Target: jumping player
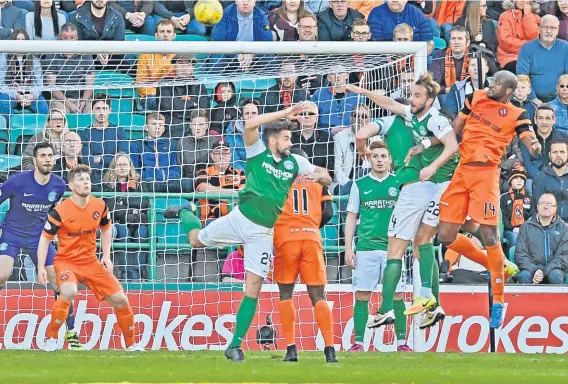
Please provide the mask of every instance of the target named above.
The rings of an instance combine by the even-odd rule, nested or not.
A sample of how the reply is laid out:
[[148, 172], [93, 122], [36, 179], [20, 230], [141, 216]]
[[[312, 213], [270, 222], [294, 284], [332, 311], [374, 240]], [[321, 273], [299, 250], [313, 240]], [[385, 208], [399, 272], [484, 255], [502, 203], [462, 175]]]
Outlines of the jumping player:
[[[355, 343], [348, 351], [359, 352], [364, 350], [363, 342], [369, 314], [368, 304], [372, 293], [383, 278], [387, 261], [388, 228], [399, 193], [399, 183], [395, 175], [390, 173], [391, 165], [391, 157], [385, 143], [381, 141], [375, 141], [369, 147], [370, 153], [371, 173], [353, 182], [347, 208], [347, 215], [345, 227], [345, 239], [346, 249], [345, 254], [346, 264], [354, 269], [353, 280], [353, 288], [355, 292], [355, 302], [353, 312]], [[404, 352], [412, 351], [406, 343], [406, 322], [404, 298], [405, 283], [400, 278], [394, 294], [395, 331], [397, 340], [397, 351]], [[358, 239], [355, 254], [352, 247], [358, 216], [359, 222], [357, 233]], [[386, 291], [392, 287], [384, 287]]]
[[[368, 156], [369, 152], [367, 145], [368, 139], [378, 134], [383, 135], [391, 154], [395, 173], [400, 184], [400, 194], [392, 215], [388, 233], [387, 264], [385, 268], [383, 283], [383, 298], [380, 309], [375, 316], [373, 327], [394, 323], [393, 296], [402, 272], [402, 259], [410, 241], [414, 239], [414, 255], [420, 258], [420, 276], [422, 285], [419, 296], [415, 296], [412, 305], [404, 314], [411, 315], [430, 309], [420, 326], [431, 326], [446, 316], [439, 305], [439, 288], [438, 269], [434, 262], [435, 257], [433, 238], [437, 232], [439, 199], [448, 184], [457, 164], [452, 158], [458, 149], [456, 137], [448, 120], [432, 107], [440, 87], [428, 74], [421, 76], [413, 85], [411, 91], [410, 105], [406, 106], [391, 99], [352, 85], [347, 86], [348, 91], [363, 94], [379, 106], [395, 114], [367, 124], [357, 134], [356, 139], [359, 152]], [[436, 138], [439, 145], [433, 145], [419, 157], [410, 157], [406, 163], [408, 152], [418, 143]]]
[[[112, 236], [110, 213], [104, 201], [90, 195], [91, 189], [90, 167], [83, 165], [78, 165], [68, 173], [68, 184], [73, 194], [50, 212], [38, 245], [38, 276], [42, 284], [46, 284], [47, 274], [45, 266], [50, 243], [57, 235], [59, 243], [54, 263], [60, 294], [53, 308], [51, 321], [46, 331], [46, 351], [54, 351], [58, 349], [58, 332], [69, 311], [70, 306], [77, 294], [79, 282], [87, 286], [99, 301], [104, 299], [114, 307], [118, 323], [123, 333], [127, 350], [132, 351], [144, 351], [134, 344], [134, 316], [127, 298], [113, 272], [113, 264], [110, 257]], [[98, 261], [96, 255], [96, 238], [99, 227], [101, 232], [102, 261]]]
[[[239, 205], [227, 215], [216, 220], [201, 230], [201, 220], [193, 212], [194, 206], [169, 207], [164, 213], [164, 217], [171, 218], [179, 217], [193, 247], [215, 246], [219, 247], [242, 243], [244, 247], [246, 276], [245, 281], [245, 295], [237, 313], [235, 334], [224, 355], [236, 363], [244, 360], [241, 344], [254, 318], [262, 284], [268, 273], [272, 257], [273, 243], [273, 227], [281, 213], [292, 185], [299, 174], [325, 186], [332, 182], [327, 170], [313, 165], [301, 156], [290, 154], [292, 125], [289, 120], [295, 120], [299, 114], [309, 113], [305, 104], [300, 103], [281, 111], [260, 115], [247, 121], [243, 133], [247, 156], [246, 167], [246, 186], [239, 193]], [[326, 349], [327, 361], [336, 361], [334, 349]], [[263, 125], [264, 143], [257, 129]]]
[[[274, 227], [274, 280], [278, 283], [280, 294], [279, 313], [287, 345], [287, 351], [284, 361], [298, 361], [297, 349], [295, 343], [295, 334], [296, 312], [292, 298], [294, 287], [300, 274], [302, 283], [306, 284], [309, 297], [314, 307], [315, 319], [319, 326], [324, 340], [325, 348], [334, 349], [331, 311], [325, 299], [324, 289], [327, 281], [320, 228], [327, 224], [333, 215], [333, 208], [331, 198], [326, 187], [300, 175], [294, 182], [284, 208]], [[291, 153], [302, 156], [307, 159], [307, 155], [304, 151], [292, 148]]]
[[[0, 289], [8, 279], [11, 273], [15, 259], [22, 251], [30, 256], [37, 268], [38, 261], [37, 250], [39, 240], [49, 211], [60, 201], [65, 191], [65, 180], [51, 173], [54, 165], [54, 150], [50, 143], [38, 143], [34, 148], [34, 159], [35, 169], [31, 171], [26, 171], [11, 177], [0, 186], [0, 204], [7, 200], [11, 201], [10, 206], [2, 225], [2, 235], [0, 239]], [[73, 307], [71, 305], [66, 322], [67, 329], [65, 336], [71, 350], [82, 350], [78, 335], [74, 328], [75, 319]], [[53, 263], [56, 252], [53, 244], [49, 243], [47, 251], [46, 268], [48, 279], [57, 299], [59, 293]]]
[[[463, 108], [452, 124], [457, 135], [463, 130], [460, 148], [460, 163], [446, 191], [440, 201], [440, 225], [438, 238], [447, 247], [487, 267], [490, 271], [494, 301], [491, 313], [490, 328], [499, 328], [503, 322], [504, 287], [504, 256], [498, 235], [499, 203], [500, 199], [499, 182], [500, 173], [499, 166], [502, 154], [516, 133], [534, 157], [541, 153], [541, 146], [534, 133], [529, 116], [525, 110], [514, 106], [509, 100], [517, 86], [516, 76], [509, 71], [500, 71], [495, 74], [487, 91], [479, 90], [467, 97]], [[476, 222], [480, 224], [480, 231], [487, 255], [466, 236], [459, 233], [459, 229], [468, 215]]]

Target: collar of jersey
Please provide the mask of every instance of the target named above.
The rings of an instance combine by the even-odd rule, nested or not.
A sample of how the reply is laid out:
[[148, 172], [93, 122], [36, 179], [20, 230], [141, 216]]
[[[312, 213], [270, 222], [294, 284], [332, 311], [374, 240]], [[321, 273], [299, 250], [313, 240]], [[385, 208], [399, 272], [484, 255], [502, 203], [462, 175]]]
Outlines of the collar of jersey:
[[390, 172], [386, 174], [386, 176], [382, 178], [379, 178], [375, 176], [370, 172], [368, 174], [370, 178], [376, 181], [381, 182], [385, 181], [388, 177], [392, 175]]
[[425, 120], [425, 119], [431, 115], [438, 111], [433, 107], [432, 107], [420, 118], [413, 114], [413, 119], [415, 119], [419, 122], [421, 122]]

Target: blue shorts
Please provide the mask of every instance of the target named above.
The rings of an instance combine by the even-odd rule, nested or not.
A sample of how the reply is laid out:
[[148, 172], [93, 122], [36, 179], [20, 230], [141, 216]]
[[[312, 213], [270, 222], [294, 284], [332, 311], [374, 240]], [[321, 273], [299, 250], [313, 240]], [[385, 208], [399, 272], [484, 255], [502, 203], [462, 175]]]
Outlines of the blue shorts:
[[[20, 237], [5, 230], [3, 230], [0, 239], [0, 255], [4, 255], [9, 256], [15, 259], [19, 255], [21, 251], [29, 255], [36, 267], [38, 262], [37, 255], [37, 251], [39, 239], [32, 241], [29, 239], [23, 239]], [[49, 243], [48, 252], [45, 266], [52, 266], [56, 254], [56, 250], [53, 244]]]

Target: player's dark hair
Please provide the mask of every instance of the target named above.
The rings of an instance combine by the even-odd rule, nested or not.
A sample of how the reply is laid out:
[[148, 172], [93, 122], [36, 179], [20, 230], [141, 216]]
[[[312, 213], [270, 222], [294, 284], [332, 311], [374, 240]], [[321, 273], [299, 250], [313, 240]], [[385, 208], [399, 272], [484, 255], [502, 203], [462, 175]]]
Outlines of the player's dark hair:
[[290, 151], [291, 154], [295, 154], [304, 157], [304, 158], [309, 160], [308, 154], [303, 150], [300, 148], [291, 148]]
[[552, 145], [557, 144], [561, 144], [566, 145], [567, 152], [568, 150], [568, 143], [565, 139], [556, 137], [558, 138], [553, 138], [550, 143], [549, 151], [550, 153], [552, 149]]
[[40, 142], [34, 146], [33, 154], [35, 159], [37, 156], [37, 154], [39, 150], [47, 148], [50, 148], [55, 155], [55, 150], [52, 144], [48, 142]]
[[103, 102], [109, 106], [109, 108], [111, 107], [110, 100], [107, 96], [106, 94], [101, 94], [99, 93], [94, 96], [91, 103], [91, 107], [93, 108], [97, 103], [102, 101]]
[[260, 105], [259, 101], [256, 100], [251, 98], [245, 98], [240, 102], [240, 106], [239, 110], [241, 114], [242, 115], [244, 108], [247, 105], [255, 105], [260, 112]]
[[84, 173], [90, 174], [88, 175], [91, 176], [91, 168], [87, 165], [82, 164], [78, 164], [75, 168], [71, 169], [68, 174], [68, 182], [72, 182], [76, 176], [77, 176]]
[[536, 108], [535, 113], [535, 117], [539, 111], [549, 111], [553, 113], [554, 116], [555, 114], [555, 109], [551, 106], [548, 104], [542, 104]]
[[263, 139], [266, 144], [271, 137], [280, 135], [281, 132], [286, 130], [291, 131], [293, 130], [293, 123], [287, 120], [280, 120], [280, 121], [267, 124], [263, 128]]

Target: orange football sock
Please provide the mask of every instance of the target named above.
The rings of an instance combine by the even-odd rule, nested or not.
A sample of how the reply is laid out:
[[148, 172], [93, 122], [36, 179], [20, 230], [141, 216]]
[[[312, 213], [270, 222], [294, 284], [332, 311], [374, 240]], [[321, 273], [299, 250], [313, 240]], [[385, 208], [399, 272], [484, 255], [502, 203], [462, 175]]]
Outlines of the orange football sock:
[[491, 276], [491, 284], [493, 292], [493, 298], [494, 302], [504, 303], [504, 256], [505, 258], [502, 248], [500, 244], [486, 247], [488, 253], [489, 269]]
[[333, 327], [331, 310], [328, 304], [325, 300], [319, 300], [314, 306], [315, 314], [315, 318], [320, 328], [324, 341], [325, 347], [333, 346]]
[[117, 321], [121, 330], [122, 330], [125, 341], [125, 344], [127, 348], [134, 344], [134, 315], [130, 306], [131, 305], [126, 305], [126, 306], [115, 309], [115, 313], [117, 317]]
[[295, 326], [297, 318], [295, 307], [293, 302], [290, 298], [289, 300], [280, 300], [279, 305], [279, 310], [281, 322], [287, 346], [295, 344]]
[[489, 269], [488, 257], [486, 253], [474, 244], [472, 240], [466, 236], [462, 234], [458, 234], [454, 242], [447, 247], [453, 250], [473, 261], [481, 265], [487, 269]]
[[59, 330], [66, 320], [68, 315], [71, 303], [65, 300], [60, 296], [59, 296], [54, 305], [52, 311], [52, 315], [51, 320], [46, 333], [47, 339], [51, 338], [58, 339], [58, 334]]

